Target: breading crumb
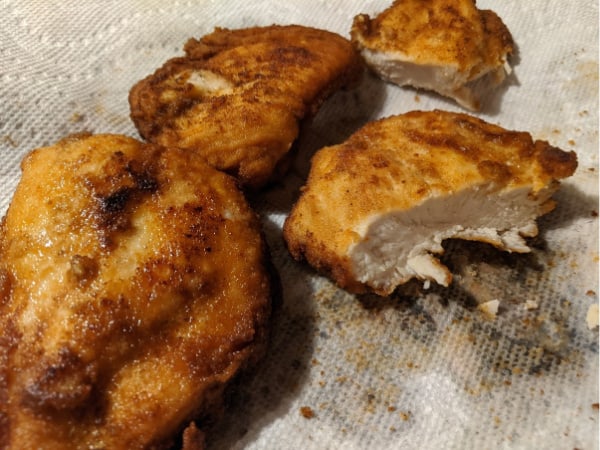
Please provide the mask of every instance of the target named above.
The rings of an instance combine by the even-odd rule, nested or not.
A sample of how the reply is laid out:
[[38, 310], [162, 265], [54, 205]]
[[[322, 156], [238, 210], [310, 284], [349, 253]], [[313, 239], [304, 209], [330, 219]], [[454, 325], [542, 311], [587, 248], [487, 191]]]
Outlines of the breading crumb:
[[497, 315], [500, 303], [500, 301], [496, 299], [483, 303], [478, 305], [478, 309], [491, 319], [495, 319]]
[[539, 307], [538, 303], [532, 300], [527, 300], [524, 305], [524, 308], [527, 310], [533, 310], [538, 308]]
[[591, 305], [590, 306], [587, 313], [586, 320], [588, 329], [592, 330], [593, 329], [598, 327], [599, 325], [599, 310], [598, 306], [600, 306], [596, 303]]

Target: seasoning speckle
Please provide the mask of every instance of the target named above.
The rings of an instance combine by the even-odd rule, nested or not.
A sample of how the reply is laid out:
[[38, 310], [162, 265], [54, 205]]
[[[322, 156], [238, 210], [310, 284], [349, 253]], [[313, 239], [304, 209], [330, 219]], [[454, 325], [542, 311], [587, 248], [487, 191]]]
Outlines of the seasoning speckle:
[[15, 148], [19, 146], [18, 145], [14, 139], [9, 135], [4, 135], [2, 139], [2, 142], [9, 145], [10, 146]]
[[313, 419], [315, 416], [315, 414], [311, 407], [307, 406], [302, 406], [300, 409], [300, 414], [306, 419]]
[[79, 123], [85, 120], [85, 115], [75, 112], [71, 117], [70, 119], [72, 123]]

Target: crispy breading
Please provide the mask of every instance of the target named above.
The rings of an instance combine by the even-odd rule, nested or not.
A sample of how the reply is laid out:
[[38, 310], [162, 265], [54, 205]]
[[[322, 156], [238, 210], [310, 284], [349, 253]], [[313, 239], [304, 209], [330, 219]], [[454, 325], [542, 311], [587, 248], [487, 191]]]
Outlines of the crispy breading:
[[371, 291], [384, 295], [390, 294], [399, 285], [413, 278], [435, 281], [445, 286], [451, 282], [451, 273], [431, 254], [443, 252], [442, 240], [452, 238], [484, 241], [507, 251], [526, 252], [530, 250], [523, 238], [537, 235], [536, 217], [555, 208], [550, 196], [558, 187], [558, 180], [570, 176], [577, 167], [575, 152], [565, 152], [542, 141], [533, 141], [529, 133], [510, 131], [468, 115], [439, 111], [414, 111], [367, 124], [344, 143], [319, 150], [313, 158], [308, 180], [284, 225], [284, 237], [294, 259], [305, 259], [318, 270], [328, 275], [342, 287], [353, 292]]
[[508, 57], [514, 52], [514, 44], [511, 33], [494, 11], [477, 9], [475, 0], [396, 0], [391, 6], [372, 19], [366, 14], [355, 16], [351, 32], [352, 42], [361, 53], [370, 67], [384, 79], [400, 85], [407, 85], [432, 90], [454, 99], [466, 109], [479, 110], [481, 96], [505, 80]]
[[262, 187], [273, 175], [285, 170], [286, 157], [299, 133], [300, 120], [315, 115], [324, 100], [339, 88], [355, 84], [362, 73], [361, 61], [349, 41], [332, 32], [300, 26], [291, 25], [247, 28], [238, 30], [218, 29], [198, 40], [190, 39], [185, 46], [186, 56], [172, 59], [154, 73], [136, 84], [130, 92], [131, 117], [143, 138], [153, 142], [187, 149], [202, 157], [213, 166], [236, 176], [243, 185], [255, 188]]
[[[22, 162], [22, 178], [0, 229], [0, 448], [12, 449], [39, 448], [49, 449], [80, 448], [130, 449], [167, 447], [190, 421], [220, 408], [223, 387], [239, 370], [263, 355], [270, 315], [271, 279], [259, 221], [236, 186], [236, 181], [180, 149], [169, 149], [117, 135], [72, 136], [52, 146], [34, 150]], [[186, 438], [197, 445], [201, 435], [197, 430]]]

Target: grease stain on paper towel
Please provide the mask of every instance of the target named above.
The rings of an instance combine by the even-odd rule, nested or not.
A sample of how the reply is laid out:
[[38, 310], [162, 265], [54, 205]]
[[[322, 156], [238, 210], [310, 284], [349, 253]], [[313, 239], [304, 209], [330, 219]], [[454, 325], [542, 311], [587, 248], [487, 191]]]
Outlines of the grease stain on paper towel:
[[[534, 239], [534, 252], [529, 255], [511, 255], [478, 243], [450, 242], [444, 262], [452, 268], [456, 276], [450, 289], [433, 286], [427, 291], [417, 283], [409, 283], [387, 299], [369, 295], [355, 296], [338, 289], [326, 279], [321, 280], [312, 298], [316, 303], [315, 327], [326, 337], [315, 349], [315, 358], [319, 363], [319, 374], [314, 384], [342, 401], [324, 403], [327, 418], [335, 418], [341, 428], [351, 427], [353, 423], [358, 423], [375, 432], [393, 432], [404, 430], [423, 419], [416, 407], [419, 403], [414, 388], [415, 379], [429, 380], [434, 373], [442, 377], [455, 388], [478, 398], [511, 389], [528, 380], [550, 375], [564, 377], [573, 369], [577, 372], [582, 366], [586, 350], [598, 352], [597, 345], [575, 336], [572, 302], [553, 291], [548, 279], [556, 270], [551, 263], [557, 256]], [[502, 307], [495, 321], [485, 320], [476, 304], [502, 297]], [[371, 419], [391, 408], [400, 411], [412, 411], [408, 422], [399, 415], [380, 423]], [[331, 349], [343, 353], [344, 365], [329, 367], [321, 361], [337, 360]], [[538, 308], [524, 308], [527, 301], [535, 301]], [[501, 420], [490, 425], [497, 427], [504, 426]]]

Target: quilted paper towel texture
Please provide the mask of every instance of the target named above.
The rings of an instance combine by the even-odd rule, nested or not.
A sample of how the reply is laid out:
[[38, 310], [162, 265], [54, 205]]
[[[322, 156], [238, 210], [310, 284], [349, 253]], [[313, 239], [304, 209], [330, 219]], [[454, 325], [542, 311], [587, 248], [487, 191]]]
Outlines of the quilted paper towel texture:
[[[536, 448], [598, 448], [598, 329], [588, 330], [585, 314], [598, 299], [598, 8], [596, 2], [478, 1], [478, 7], [494, 9], [509, 27], [518, 46], [513, 73], [478, 116], [507, 128], [528, 131], [535, 137], [579, 154], [579, 169], [557, 195], [558, 209], [540, 220], [540, 233], [529, 255], [507, 255], [479, 244], [447, 243], [444, 261], [456, 276], [450, 289], [410, 285], [388, 299], [350, 296], [289, 257], [281, 241], [281, 226], [308, 172], [310, 156], [320, 147], [341, 141], [367, 121], [415, 109], [439, 108], [460, 111], [458, 106], [433, 94], [387, 85], [369, 74], [355, 91], [335, 94], [301, 136], [297, 161], [287, 178], [255, 200], [283, 283], [284, 302], [275, 319], [270, 353], [257, 371], [242, 378], [222, 422], [215, 427], [210, 449], [261, 449]], [[164, 2], [148, 0], [81, 2], [3, 0], [0, 6], [0, 213], [4, 214], [19, 178], [19, 162], [30, 149], [52, 143], [70, 133], [83, 131], [121, 133], [138, 137], [129, 117], [127, 95], [132, 84], [181, 52], [188, 37], [200, 37], [218, 26], [233, 28], [276, 23], [297, 23], [329, 29], [348, 37], [352, 17], [359, 13], [376, 14], [389, 4], [384, 1], [189, 1]], [[476, 304], [499, 299], [501, 307], [494, 321], [481, 314]]]

